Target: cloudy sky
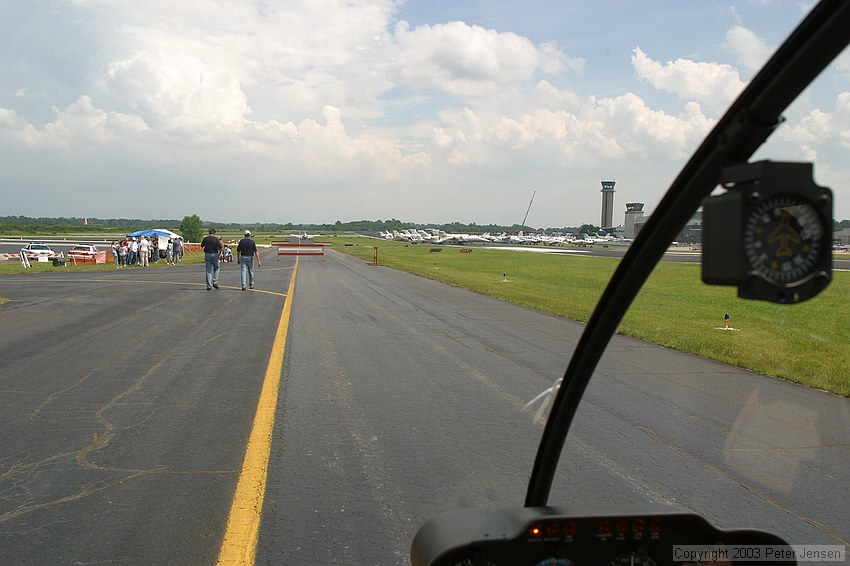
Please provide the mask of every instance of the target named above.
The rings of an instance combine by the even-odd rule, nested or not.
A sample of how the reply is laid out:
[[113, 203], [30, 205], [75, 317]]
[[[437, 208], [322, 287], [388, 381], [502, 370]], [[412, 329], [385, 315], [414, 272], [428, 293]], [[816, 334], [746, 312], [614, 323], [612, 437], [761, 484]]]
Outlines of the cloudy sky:
[[[317, 223], [390, 218], [422, 223], [465, 222], [509, 224], [520, 223], [536, 190], [527, 224], [541, 228], [600, 223], [600, 180], [616, 179], [615, 223], [621, 223], [626, 202], [644, 202], [650, 212], [697, 144], [772, 51], [807, 12], [811, 3], [792, 0], [731, 0], [718, 2], [571, 0], [150, 0], [0, 0], [0, 215], [181, 219], [193, 213], [208, 221]], [[850, 59], [846, 52], [787, 113], [788, 121], [757, 156], [780, 160], [816, 160], [816, 181], [836, 191], [836, 218], [850, 218]]]

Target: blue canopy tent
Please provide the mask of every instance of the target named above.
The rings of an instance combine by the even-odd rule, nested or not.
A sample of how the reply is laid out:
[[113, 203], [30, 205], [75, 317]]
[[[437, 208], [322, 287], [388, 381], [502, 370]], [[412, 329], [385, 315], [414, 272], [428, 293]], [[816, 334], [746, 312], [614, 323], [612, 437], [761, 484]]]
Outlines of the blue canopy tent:
[[183, 239], [180, 235], [174, 233], [166, 229], [145, 229], [126, 234], [127, 237], [150, 237], [152, 240], [156, 238], [157, 249], [164, 250], [167, 246], [168, 239]]

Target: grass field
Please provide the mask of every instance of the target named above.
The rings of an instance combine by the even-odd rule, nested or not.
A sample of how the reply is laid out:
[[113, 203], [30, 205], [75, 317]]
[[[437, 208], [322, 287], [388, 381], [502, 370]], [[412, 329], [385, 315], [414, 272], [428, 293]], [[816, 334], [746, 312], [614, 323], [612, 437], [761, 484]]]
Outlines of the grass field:
[[[837, 271], [829, 288], [816, 298], [800, 305], [783, 305], [738, 299], [734, 288], [710, 286], [701, 283], [699, 264], [665, 262], [660, 264], [641, 291], [619, 328], [620, 333], [758, 372], [779, 377], [846, 396], [850, 394], [850, 274]], [[461, 253], [460, 248], [446, 246], [438, 253], [432, 252], [430, 246], [337, 237], [324, 239], [337, 249], [369, 261], [373, 258], [375, 244], [380, 245], [378, 263], [544, 312], [579, 321], [586, 321], [618, 263], [617, 259], [503, 251], [472, 247], [470, 253]], [[725, 312], [730, 313], [732, 331], [721, 330]]]

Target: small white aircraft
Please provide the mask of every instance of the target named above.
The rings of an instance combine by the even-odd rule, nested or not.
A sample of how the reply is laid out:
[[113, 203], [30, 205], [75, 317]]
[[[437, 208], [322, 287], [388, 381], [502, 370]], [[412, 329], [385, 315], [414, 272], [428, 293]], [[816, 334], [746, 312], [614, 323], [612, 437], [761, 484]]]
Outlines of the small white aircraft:
[[380, 232], [381, 237], [387, 240], [408, 242], [411, 243], [421, 243], [429, 240], [431, 236], [426, 233], [412, 229], [405, 229], [401, 231], [395, 230], [391, 232], [388, 230], [385, 232]]
[[305, 232], [298, 234], [290, 234], [290, 236], [288, 237], [294, 238], [298, 238], [303, 241], [304, 240], [312, 240], [317, 237], [322, 235], [320, 234], [308, 234]]
[[430, 242], [439, 244], [452, 243], [462, 244], [476, 242], [487, 242], [491, 241], [490, 239], [478, 234], [452, 233], [447, 233], [443, 231], [436, 231]]
[[597, 232], [592, 234], [578, 234], [571, 242], [571, 243], [582, 246], [597, 244], [610, 244], [615, 238], [611, 235], [600, 236]]

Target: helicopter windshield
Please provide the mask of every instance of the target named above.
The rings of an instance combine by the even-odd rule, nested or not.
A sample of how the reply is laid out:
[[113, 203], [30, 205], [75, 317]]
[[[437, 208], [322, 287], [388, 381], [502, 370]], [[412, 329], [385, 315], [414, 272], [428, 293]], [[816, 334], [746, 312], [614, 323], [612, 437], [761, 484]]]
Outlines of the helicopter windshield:
[[850, 253], [850, 60], [850, 3], [733, 0], [729, 3], [395, 0], [280, 2], [233, 0], [144, 3], [77, 0], [0, 3], [0, 149], [4, 210], [0, 221], [0, 405], [0, 564], [534, 566], [845, 562], [850, 537]]

